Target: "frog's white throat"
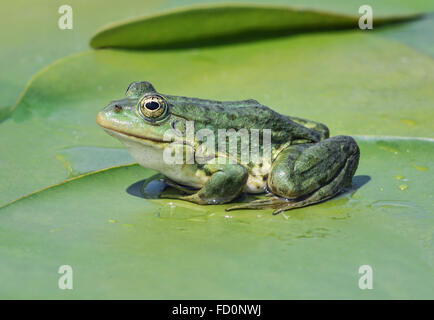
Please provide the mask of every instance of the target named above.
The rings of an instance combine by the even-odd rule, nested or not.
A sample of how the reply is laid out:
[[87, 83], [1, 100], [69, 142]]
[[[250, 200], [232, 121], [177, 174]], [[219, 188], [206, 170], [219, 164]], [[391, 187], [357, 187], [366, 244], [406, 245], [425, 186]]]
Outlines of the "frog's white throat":
[[148, 168], [159, 171], [160, 167], [164, 164], [163, 157], [163, 150], [166, 144], [144, 139], [142, 139], [122, 133], [112, 130], [104, 128], [107, 133], [112, 136], [119, 140], [128, 150], [135, 160], [141, 165]]
[[112, 136], [116, 138], [127, 148], [129, 152], [139, 165], [160, 172], [171, 179], [180, 183], [194, 187], [199, 188], [205, 183], [208, 177], [198, 177], [186, 171], [182, 164], [168, 164], [163, 157], [164, 153], [164, 148], [169, 144], [162, 142], [160, 143], [155, 141], [143, 139], [131, 136], [108, 129], [105, 128], [105, 131]]

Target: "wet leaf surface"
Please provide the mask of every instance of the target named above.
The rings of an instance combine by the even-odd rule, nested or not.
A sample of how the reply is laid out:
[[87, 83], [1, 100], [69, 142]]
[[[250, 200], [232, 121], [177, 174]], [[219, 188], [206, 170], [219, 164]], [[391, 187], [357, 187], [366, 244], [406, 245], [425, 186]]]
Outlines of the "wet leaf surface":
[[[330, 201], [274, 216], [267, 210], [224, 212], [225, 206], [202, 206], [181, 201], [147, 200], [127, 192], [130, 185], [154, 173], [136, 165], [111, 169], [56, 186], [18, 201], [0, 210], [0, 267], [1, 297], [30, 298], [213, 298], [278, 298], [432, 298], [432, 269], [434, 265], [432, 229], [434, 218], [431, 208], [433, 183], [429, 173], [434, 166], [433, 158], [434, 144], [431, 140], [364, 138], [357, 139], [361, 149], [362, 159], [354, 180], [354, 189]], [[72, 265], [74, 272], [74, 290], [65, 292], [57, 288], [57, 268], [64, 264]], [[365, 263], [374, 268], [374, 291], [363, 291], [358, 288], [358, 267]], [[398, 189], [401, 184], [409, 186], [404, 190]]]
[[[132, 161], [126, 153], [123, 159], [117, 158], [110, 162], [110, 157], [100, 158], [87, 151], [93, 148], [121, 148], [120, 144], [103, 132], [95, 122], [96, 113], [111, 100], [121, 98], [128, 84], [137, 80], [148, 80], [162, 93], [222, 100], [255, 99], [281, 113], [316, 120], [328, 125], [332, 134], [365, 135], [384, 135], [432, 137], [433, 125], [431, 121], [434, 78], [434, 63], [432, 59], [405, 46], [373, 35], [350, 31], [324, 34], [315, 34], [236, 45], [201, 49], [145, 52], [113, 50], [89, 51], [60, 61], [38, 76], [31, 82], [16, 106], [13, 116], [0, 125], [0, 141], [3, 167], [9, 168], [0, 172], [4, 190], [0, 194], [0, 203], [5, 203], [36, 190], [62, 181], [75, 173], [68, 168], [80, 166], [79, 174]], [[76, 156], [60, 158], [65, 149], [75, 148]], [[78, 159], [93, 157], [91, 166]]]
[[[0, 298], [161, 298], [226, 298], [362, 298], [432, 298], [434, 256], [432, 199], [433, 141], [433, 75], [431, 15], [414, 22], [368, 32], [356, 30], [302, 34], [270, 39], [253, 36], [250, 43], [235, 41], [207, 47], [199, 41], [196, 49], [143, 51], [109, 50], [86, 51], [46, 65], [67, 54], [85, 50], [91, 33], [106, 22], [196, 3], [188, 1], [137, 1], [128, 6], [111, 4], [95, 17], [103, 5], [100, 1], [75, 1], [76, 29], [69, 33], [57, 30], [56, 25], [58, 1], [48, 1], [33, 10], [26, 24], [16, 22], [26, 18], [27, 1], [12, 6], [3, 20], [17, 27], [0, 31], [9, 45], [1, 52], [0, 165]], [[200, 206], [185, 202], [143, 198], [140, 193], [141, 182], [156, 173], [132, 164], [133, 160], [117, 141], [106, 135], [95, 123], [95, 114], [111, 100], [120, 98], [130, 81], [150, 80], [161, 93], [222, 100], [255, 99], [281, 113], [316, 120], [328, 125], [333, 135], [342, 134], [355, 135], [361, 149], [360, 166], [353, 180], [353, 189], [324, 203], [272, 216], [270, 210], [224, 212], [227, 206]], [[432, 3], [419, 1], [381, 1], [373, 3], [374, 15], [387, 17], [433, 11]], [[333, 17], [358, 14], [359, 1], [294, 1], [276, 1], [283, 5], [303, 5], [308, 12], [315, 9], [331, 11]], [[58, 290], [58, 267], [64, 264], [72, 265], [74, 272], [74, 291]], [[374, 268], [374, 291], [359, 290], [357, 269], [365, 263]], [[176, 20], [164, 22], [173, 33], [166, 34], [166, 44], [185, 41], [185, 29], [172, 28]], [[291, 19], [305, 27], [313, 21], [326, 26], [331, 20], [297, 20], [295, 15]], [[46, 66], [29, 81], [15, 106], [13, 101], [30, 75]], [[229, 33], [250, 21], [241, 11], [241, 21], [235, 21]], [[102, 40], [120, 40], [110, 32]]]

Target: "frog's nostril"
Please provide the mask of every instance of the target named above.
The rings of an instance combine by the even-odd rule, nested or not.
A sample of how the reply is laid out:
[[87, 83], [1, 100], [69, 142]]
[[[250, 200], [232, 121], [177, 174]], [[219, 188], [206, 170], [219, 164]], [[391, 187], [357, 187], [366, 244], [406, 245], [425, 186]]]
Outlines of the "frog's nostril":
[[116, 105], [115, 104], [113, 111], [114, 109], [114, 112], [118, 113], [122, 111], [122, 106]]

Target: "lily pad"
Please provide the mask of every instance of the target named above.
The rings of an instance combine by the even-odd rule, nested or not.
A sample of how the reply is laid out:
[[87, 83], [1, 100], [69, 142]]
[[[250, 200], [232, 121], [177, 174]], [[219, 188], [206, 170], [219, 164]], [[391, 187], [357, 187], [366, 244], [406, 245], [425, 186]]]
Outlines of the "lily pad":
[[[120, 144], [102, 131], [95, 123], [95, 114], [111, 100], [121, 97], [127, 85], [134, 80], [149, 80], [162, 93], [222, 100], [233, 100], [254, 98], [282, 113], [317, 120], [328, 125], [332, 134], [363, 134], [431, 137], [434, 131], [431, 120], [433, 111], [434, 62], [404, 45], [366, 33], [349, 31], [306, 35], [302, 37], [282, 38], [246, 44], [189, 50], [157, 51], [148, 52], [112, 50], [90, 51], [61, 60], [32, 79], [18, 103], [12, 116], [0, 125], [1, 165], [0, 179], [3, 180], [0, 205], [47, 186], [61, 182], [71, 176], [71, 172], [58, 157], [65, 149], [76, 147], [101, 148], [120, 148]], [[113, 164], [95, 159], [93, 163], [100, 163], [99, 168], [94, 165], [79, 170], [80, 174], [122, 163], [118, 159]], [[72, 162], [77, 158], [65, 159], [71, 167], [78, 166]], [[126, 157], [123, 163], [129, 163], [131, 158]], [[83, 159], [87, 152], [83, 151]]]
[[386, 37], [395, 41], [401, 42], [421, 52], [434, 57], [434, 14], [427, 14], [421, 19], [404, 24], [400, 25], [396, 25], [385, 28], [378, 30], [378, 34]]
[[[39, 192], [0, 209], [0, 270], [0, 298], [73, 298], [222, 299], [350, 298], [373, 299], [434, 298], [432, 270], [434, 266], [432, 225], [434, 221], [431, 190], [434, 186], [429, 172], [434, 168], [434, 141], [424, 139], [392, 139], [358, 137], [362, 161], [353, 181], [354, 189], [330, 201], [274, 216], [267, 210], [224, 212], [226, 206], [200, 206], [181, 201], [147, 200], [126, 192], [132, 184], [154, 173], [136, 165], [110, 169], [85, 176]], [[374, 269], [374, 290], [360, 290], [358, 286], [358, 268], [366, 263]], [[74, 269], [74, 289], [58, 290], [58, 267], [67, 264]]]
[[[0, 298], [148, 298], [152, 299], [237, 298], [277, 299], [288, 298], [432, 298], [434, 256], [432, 200], [433, 134], [434, 64], [430, 42], [431, 23], [426, 19], [376, 32], [358, 30], [307, 34], [300, 32], [339, 27], [349, 14], [354, 24], [360, 4], [359, 0], [337, 1], [280, 0], [275, 3], [303, 5], [306, 9], [292, 10], [291, 20], [299, 24], [260, 24], [265, 33], [253, 32], [244, 11], [230, 13], [232, 29], [228, 28], [218, 44], [247, 31], [252, 42], [185, 50], [155, 50], [151, 52], [116, 50], [87, 51], [55, 62], [33, 76], [14, 106], [13, 101], [29, 76], [43, 66], [66, 54], [84, 50], [91, 32], [99, 25], [139, 14], [150, 15], [163, 8], [192, 4], [199, 1], [134, 0], [127, 5], [111, 1], [73, 2], [75, 29], [60, 31], [56, 26], [58, 3], [52, 0], [33, 8], [29, 17], [27, 1], [18, 0], [4, 5], [4, 22], [16, 27], [0, 30], [7, 47], [1, 52], [0, 163], [0, 258]], [[327, 202], [273, 216], [270, 210], [225, 212], [225, 206], [200, 206], [185, 202], [142, 198], [137, 190], [142, 180], [156, 173], [130, 163], [132, 159], [117, 141], [106, 135], [95, 123], [95, 115], [109, 100], [120, 98], [129, 82], [148, 79], [162, 93], [226, 100], [254, 98], [280, 112], [323, 122], [330, 127], [332, 134], [354, 134], [361, 148], [360, 166], [353, 181], [353, 189]], [[434, 10], [434, 3], [423, 0], [383, 0], [372, 2], [374, 18], [384, 16], [391, 19]], [[210, 26], [225, 26], [221, 14], [196, 36], [196, 45], [185, 33], [186, 29], [173, 27], [179, 15], [159, 16], [173, 33], [165, 35], [163, 47], [174, 49], [183, 38], [192, 47], [208, 45], [206, 37], [216, 36]], [[148, 19], [137, 18], [136, 23], [123, 25], [100, 34], [102, 40], [119, 41], [118, 30], [131, 42], [131, 25], [149, 28], [155, 35], [158, 25], [151, 26]], [[74, 290], [58, 290], [59, 266], [71, 265], [74, 271]], [[358, 268], [366, 263], [374, 269], [374, 290], [360, 290]], [[258, 4], [274, 17], [290, 17]], [[361, 136], [367, 134], [409, 136], [405, 138]], [[175, 11], [190, 17], [198, 12]], [[296, 31], [293, 37], [275, 38]], [[331, 10], [337, 13], [319, 12], [311, 9]], [[204, 23], [201, 10], [197, 22]], [[157, 49], [155, 40], [149, 48]]]
[[[32, 75], [43, 67], [64, 56], [87, 49], [90, 36], [101, 26], [110, 22], [158, 12], [165, 9], [205, 2], [228, 2], [224, 0], [179, 0], [175, 1], [161, 0], [129, 0], [127, 5], [120, 1], [112, 0], [75, 1], [72, 3], [74, 24], [72, 30], [60, 30], [57, 26], [57, 22], [60, 16], [57, 9], [65, 3], [54, 0], [47, 0], [31, 6], [27, 0], [15, 0], [2, 3], [2, 21], [4, 26], [15, 26], [11, 28], [1, 28], [0, 33], [3, 45], [0, 54], [0, 95], [1, 99], [0, 110], [0, 120], [8, 115], [21, 90]], [[383, 16], [415, 14], [434, 10], [434, 6], [431, 2], [423, 0], [383, 0], [372, 2], [374, 14]], [[340, 1], [336, 0], [327, 0], [307, 2], [303, 0], [274, 0], [273, 3], [302, 6], [307, 8], [327, 10], [349, 14], [357, 14], [360, 4], [359, 0]], [[236, 0], [242, 3], [264, 3], [264, 0]]]
[[[348, 15], [305, 9], [297, 9], [281, 6], [247, 5], [235, 4], [214, 5], [188, 7], [119, 23], [105, 27], [92, 38], [90, 44], [94, 48], [104, 48], [155, 49], [180, 48], [207, 46], [212, 46], [229, 43], [251, 41], [303, 32], [322, 31], [337, 29], [353, 29], [358, 28], [359, 15]], [[415, 18], [414, 14], [405, 16], [376, 17], [375, 21], [376, 25], [380, 25]]]
[[69, 3], [73, 11], [73, 29], [62, 30], [58, 26], [58, 21], [61, 16], [58, 12], [60, 6], [66, 3], [56, 0], [46, 0], [35, 3], [30, 3], [26, 0], [2, 1], [2, 27], [0, 31], [0, 37], [2, 41], [2, 49], [0, 53], [0, 67], [2, 71], [0, 75], [0, 121], [8, 115], [19, 94], [34, 73], [39, 71], [56, 60], [68, 55], [88, 49], [88, 40], [98, 27], [115, 20], [128, 18], [136, 15], [137, 10], [144, 12], [151, 12], [165, 7], [167, 2], [160, 0], [130, 0], [128, 7], [123, 2], [108, 0], [76, 1]]

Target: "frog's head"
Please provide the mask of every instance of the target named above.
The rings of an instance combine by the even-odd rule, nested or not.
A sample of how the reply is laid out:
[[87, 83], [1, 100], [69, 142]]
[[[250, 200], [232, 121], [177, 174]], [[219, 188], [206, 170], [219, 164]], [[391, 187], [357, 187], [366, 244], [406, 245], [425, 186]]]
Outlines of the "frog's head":
[[123, 142], [130, 141], [138, 142], [141, 144], [158, 148], [163, 148], [169, 143], [174, 140], [176, 131], [183, 131], [182, 119], [170, 113], [170, 104], [165, 97], [157, 92], [149, 82], [133, 82], [128, 87], [126, 93], [126, 98], [110, 102], [103, 110], [98, 113], [96, 121], [102, 127], [111, 135], [117, 138]]

